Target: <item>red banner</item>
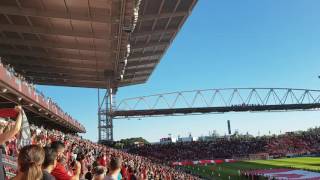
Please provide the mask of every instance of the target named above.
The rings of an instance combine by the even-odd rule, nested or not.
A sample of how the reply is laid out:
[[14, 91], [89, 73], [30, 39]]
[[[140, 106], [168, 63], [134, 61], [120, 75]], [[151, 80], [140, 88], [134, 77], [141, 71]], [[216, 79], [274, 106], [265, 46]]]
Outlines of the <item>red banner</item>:
[[18, 113], [14, 108], [6, 108], [4, 109], [0, 109], [0, 117], [3, 118], [8, 118], [15, 119], [17, 117]]

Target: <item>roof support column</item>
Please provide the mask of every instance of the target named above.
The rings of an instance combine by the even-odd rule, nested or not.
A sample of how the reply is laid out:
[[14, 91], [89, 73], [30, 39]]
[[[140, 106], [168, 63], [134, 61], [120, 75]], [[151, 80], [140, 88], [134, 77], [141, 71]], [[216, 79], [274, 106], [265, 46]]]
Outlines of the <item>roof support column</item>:
[[[115, 107], [115, 91], [111, 88], [107, 88], [109, 89], [103, 90], [98, 89], [98, 129], [99, 143], [108, 143], [113, 142], [113, 118], [112, 114], [113, 110]], [[102, 99], [101, 97], [101, 91], [103, 95]]]

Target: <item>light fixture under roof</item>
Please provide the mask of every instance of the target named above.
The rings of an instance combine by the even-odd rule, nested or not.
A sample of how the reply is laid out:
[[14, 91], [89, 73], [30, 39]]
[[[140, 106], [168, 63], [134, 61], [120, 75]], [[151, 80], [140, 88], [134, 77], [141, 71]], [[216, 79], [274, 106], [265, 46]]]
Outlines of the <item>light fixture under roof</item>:
[[5, 89], [4, 87], [1, 91], [2, 93], [6, 93], [7, 91], [6, 87]]

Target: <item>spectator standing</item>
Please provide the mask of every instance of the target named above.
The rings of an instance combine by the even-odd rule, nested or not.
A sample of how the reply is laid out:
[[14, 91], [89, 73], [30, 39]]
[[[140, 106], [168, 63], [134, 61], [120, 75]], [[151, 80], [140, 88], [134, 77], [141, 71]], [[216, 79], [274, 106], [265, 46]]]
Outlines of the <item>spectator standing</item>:
[[[16, 106], [14, 110], [18, 112], [18, 115], [16, 119], [16, 122], [13, 128], [12, 128], [6, 132], [1, 132], [0, 137], [0, 145], [4, 144], [7, 141], [16, 135], [20, 131], [22, 122], [22, 107], [20, 106]], [[2, 149], [0, 152], [0, 180], [4, 180], [5, 176], [4, 166], [2, 162]]]
[[101, 166], [96, 166], [98, 167], [95, 167], [94, 171], [94, 175], [93, 180], [104, 180], [105, 178], [105, 174], [106, 170], [105, 172], [105, 167]]
[[35, 145], [30, 145], [23, 147], [20, 152], [18, 158], [18, 171], [17, 175], [12, 179], [15, 180], [41, 180], [43, 175], [42, 172], [42, 168], [41, 168], [45, 158], [45, 153], [43, 149], [39, 146]]
[[119, 178], [120, 170], [121, 172], [122, 159], [121, 159], [118, 157], [112, 157], [109, 165], [109, 172], [107, 176], [106, 176], [104, 180], [118, 180]]
[[[65, 166], [65, 165], [60, 162], [58, 162], [56, 167], [55, 167], [51, 173], [57, 180], [79, 180], [81, 171], [81, 166], [80, 162], [75, 161], [74, 166], [74, 170], [73, 175], [70, 175], [67, 170]], [[59, 141], [56, 141], [51, 144], [51, 148], [52, 148], [57, 152], [58, 158], [58, 159], [62, 159], [65, 158], [63, 154], [65, 150], [65, 146], [63, 142]]]
[[45, 149], [45, 158], [42, 168], [43, 166], [43, 180], [55, 180], [55, 178], [54, 176], [50, 174], [55, 167], [56, 167], [57, 163], [57, 153], [54, 149], [47, 147]]
[[86, 174], [85, 175], [85, 179], [88, 180], [92, 180], [93, 178], [92, 170], [92, 166], [90, 165], [88, 165], [87, 170], [88, 170]]

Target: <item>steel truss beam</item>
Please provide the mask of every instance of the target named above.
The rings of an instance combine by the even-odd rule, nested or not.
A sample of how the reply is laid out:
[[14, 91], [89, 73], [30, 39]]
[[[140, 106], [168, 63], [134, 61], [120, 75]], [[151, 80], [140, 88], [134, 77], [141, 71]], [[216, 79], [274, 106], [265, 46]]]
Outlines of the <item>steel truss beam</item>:
[[137, 117], [152, 116], [179, 115], [191, 114], [214, 113], [237, 112], [275, 111], [302, 110], [312, 110], [320, 108], [320, 90], [299, 89], [283, 88], [228, 88], [224, 89], [213, 89], [177, 92], [161, 94], [125, 99], [120, 102], [115, 110], [111, 113], [114, 118]]

